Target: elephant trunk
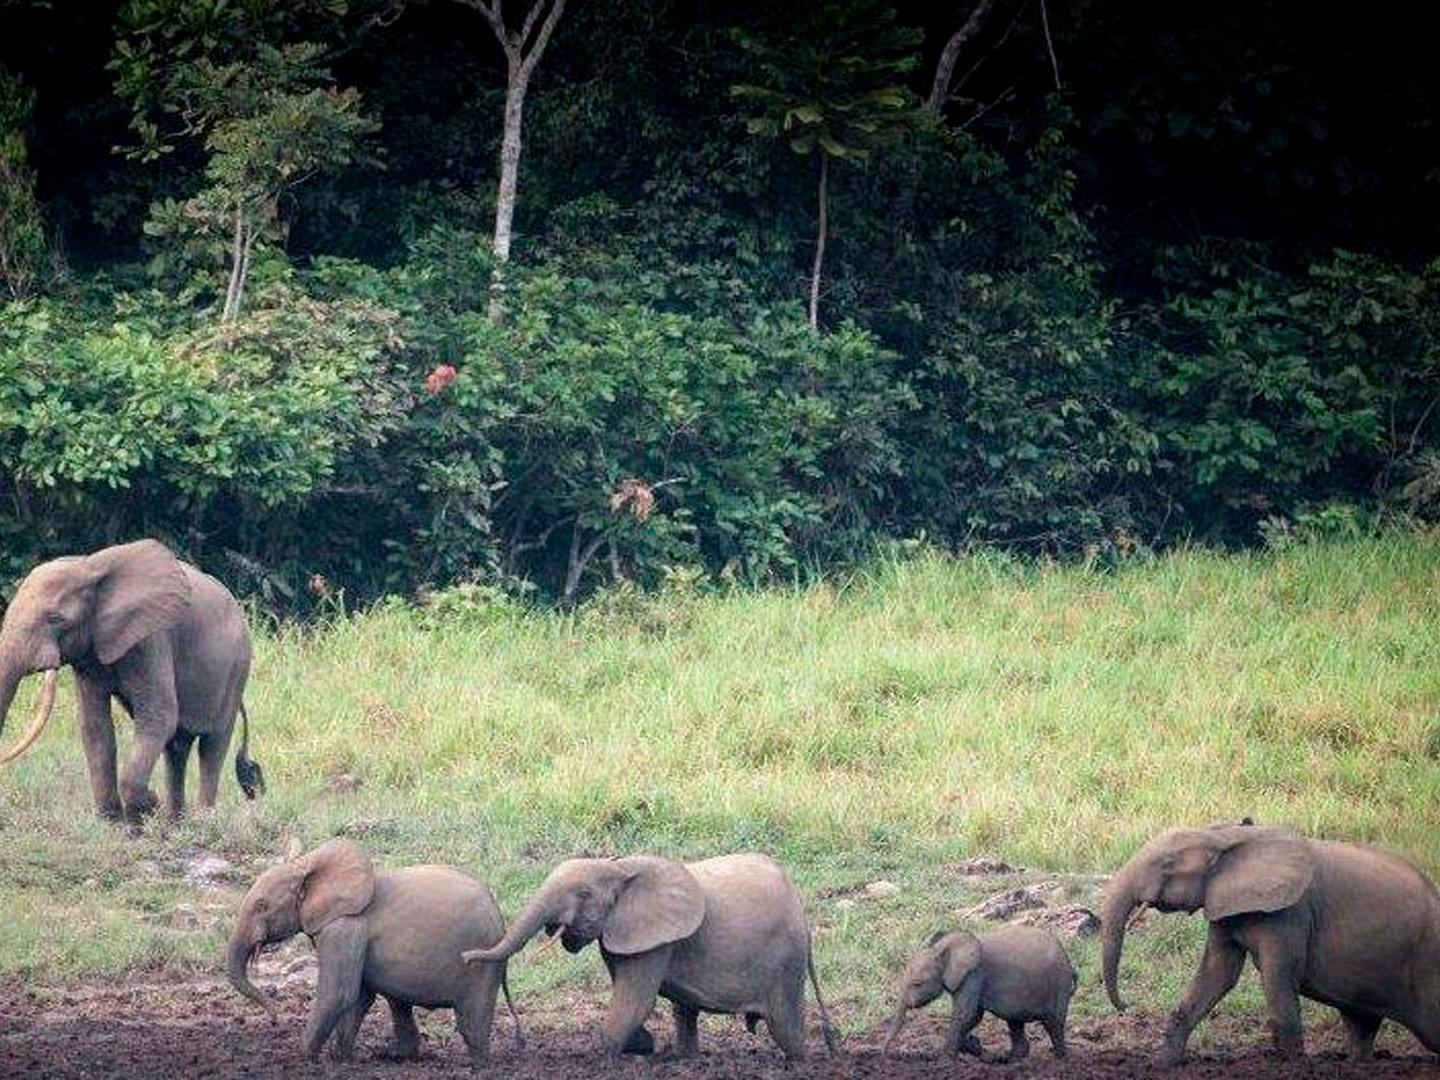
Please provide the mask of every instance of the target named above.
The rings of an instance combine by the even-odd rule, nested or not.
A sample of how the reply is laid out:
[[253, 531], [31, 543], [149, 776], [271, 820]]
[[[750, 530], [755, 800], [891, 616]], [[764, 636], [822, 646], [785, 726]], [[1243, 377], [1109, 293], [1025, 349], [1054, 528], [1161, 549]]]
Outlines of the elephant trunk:
[[902, 999], [897, 1008], [881, 1050], [882, 1057], [888, 1055], [893, 1044], [899, 1035], [905, 1023], [909, 1011], [907, 1005]]
[[227, 951], [227, 977], [232, 986], [244, 996], [262, 1006], [273, 1021], [275, 1017], [274, 1004], [249, 980], [248, 969], [250, 960], [260, 944], [247, 919], [242, 918], [232, 934]]
[[500, 940], [488, 948], [465, 951], [462, 955], [467, 963], [504, 962], [521, 950], [540, 928], [552, 919], [552, 905], [543, 892], [536, 895], [517, 916]]
[[1128, 864], [1112, 878], [1102, 908], [1102, 974], [1108, 997], [1116, 1011], [1123, 1011], [1127, 1008], [1118, 991], [1118, 975], [1124, 937], [1128, 920], [1141, 899], [1135, 873]]
[[[7, 764], [21, 756], [38, 738], [47, 724], [53, 709], [58, 681], [58, 670], [51, 668], [45, 672], [41, 693], [31, 725], [14, 747], [0, 754], [0, 765]], [[3, 734], [4, 723], [18, 686], [22, 670], [11, 661], [0, 678], [0, 734]]]

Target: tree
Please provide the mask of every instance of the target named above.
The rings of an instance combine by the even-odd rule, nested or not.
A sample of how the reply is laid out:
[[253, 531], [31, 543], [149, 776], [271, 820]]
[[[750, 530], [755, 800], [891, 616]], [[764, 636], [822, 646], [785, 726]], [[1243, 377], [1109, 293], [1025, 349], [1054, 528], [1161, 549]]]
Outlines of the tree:
[[[223, 237], [228, 265], [220, 321], [232, 324], [239, 316], [257, 241], [282, 239], [281, 199], [315, 175], [350, 164], [356, 158], [361, 140], [379, 125], [362, 113], [359, 91], [334, 87], [323, 46], [314, 42], [275, 43], [286, 30], [281, 8], [260, 4], [214, 5], [203, 0], [133, 0], [122, 14], [123, 31], [110, 66], [118, 75], [118, 92], [132, 103], [139, 145], [127, 151], [145, 161], [173, 152], [172, 137], [199, 138], [207, 155], [203, 187], [189, 198], [156, 202], [145, 226], [146, 233], [206, 245]], [[178, 119], [179, 129], [162, 134], [159, 120]], [[338, 2], [327, 9], [340, 14], [345, 6]]]
[[503, 315], [504, 267], [509, 258], [512, 236], [512, 225], [518, 189], [518, 168], [521, 154], [524, 104], [530, 80], [564, 11], [566, 0], [532, 0], [518, 31], [507, 28], [500, 0], [456, 0], [482, 14], [505, 53], [507, 64], [507, 82], [492, 249], [495, 262], [488, 315], [493, 323]]
[[898, 80], [915, 69], [921, 31], [895, 25], [895, 11], [875, 0], [843, 0], [837, 3], [812, 4], [807, 17], [792, 35], [777, 41], [766, 41], [738, 28], [732, 34], [755, 68], [757, 82], [732, 85], [730, 94], [754, 110], [745, 120], [749, 133], [786, 140], [794, 152], [818, 160], [816, 239], [809, 286], [809, 324], [818, 329], [819, 297], [828, 231], [829, 164], [831, 160], [863, 162], [876, 150], [892, 143], [919, 118], [913, 94]]

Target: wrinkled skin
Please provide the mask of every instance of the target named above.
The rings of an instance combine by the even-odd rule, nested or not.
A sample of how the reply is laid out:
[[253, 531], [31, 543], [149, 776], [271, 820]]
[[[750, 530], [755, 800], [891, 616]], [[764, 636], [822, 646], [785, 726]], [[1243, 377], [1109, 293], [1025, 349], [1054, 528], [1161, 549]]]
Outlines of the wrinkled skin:
[[1337, 1007], [1346, 1027], [1353, 1057], [1369, 1059], [1380, 1024], [1388, 1017], [1406, 1026], [1429, 1049], [1440, 1053], [1440, 895], [1426, 876], [1404, 859], [1365, 846], [1310, 840], [1280, 828], [1222, 825], [1199, 829], [1172, 829], [1146, 843], [1112, 878], [1103, 907], [1103, 974], [1111, 1001], [1119, 1010], [1118, 972], [1126, 924], [1142, 904], [1164, 912], [1204, 910], [1210, 930], [1200, 967], [1168, 1021], [1161, 1060], [1168, 1065], [1182, 1061], [1191, 1030], [1234, 986], [1249, 955], [1261, 975], [1275, 1048], [1287, 1056], [1304, 1053], [1298, 997], [1303, 996]]
[[[166, 757], [169, 813], [176, 818], [183, 812], [185, 771], [190, 748], [198, 743], [200, 808], [212, 808], [251, 662], [251, 641], [241, 609], [221, 583], [179, 560], [161, 544], [148, 540], [104, 549], [89, 556], [59, 558], [35, 568], [19, 586], [0, 627], [0, 733], [22, 677], [70, 664], [74, 672], [80, 711], [80, 727], [95, 808], [104, 817], [136, 824], [158, 803], [149, 787], [151, 773], [162, 752]], [[118, 778], [111, 698], [119, 699], [135, 721], [131, 754]], [[242, 741], [235, 767], [248, 797], [253, 797], [264, 784]], [[45, 708], [21, 744], [29, 746], [49, 715]]]
[[814, 976], [808, 926], [799, 894], [778, 864], [762, 854], [735, 854], [683, 865], [656, 856], [569, 860], [555, 869], [520, 913], [499, 945], [465, 954], [468, 962], [506, 961], [543, 928], [573, 953], [598, 940], [613, 986], [603, 1039], [612, 1053], [650, 1053], [654, 1040], [643, 1026], [659, 995], [672, 1003], [677, 1032], [675, 1054], [686, 1057], [697, 1050], [697, 1017], [701, 1011], [742, 1015], [751, 1031], [761, 1018], [787, 1059], [801, 1058], [804, 1050], [804, 981], [808, 970], [820, 1009], [826, 1042], [833, 1050], [833, 1036]]
[[1019, 926], [1001, 929], [979, 937], [963, 931], [935, 935], [907, 964], [897, 986], [897, 1010], [883, 1049], [887, 1053], [900, 1032], [909, 1010], [927, 1005], [945, 991], [952, 995], [952, 1014], [944, 1052], [951, 1056], [966, 1053], [981, 1056], [981, 1047], [972, 1031], [986, 1011], [1008, 1022], [1012, 1048], [1004, 1061], [1020, 1061], [1028, 1055], [1029, 1044], [1024, 1031], [1026, 1022], [1039, 1021], [1047, 1031], [1056, 1057], [1066, 1056], [1064, 1032], [1070, 1001], [1077, 983], [1075, 971], [1057, 938], [1041, 928]]
[[393, 1056], [400, 1059], [418, 1058], [420, 1042], [412, 1007], [453, 1008], [459, 1030], [476, 1065], [487, 1058], [497, 992], [503, 986], [509, 1002], [504, 962], [468, 965], [459, 958], [462, 951], [494, 944], [503, 934], [503, 919], [490, 891], [483, 883], [453, 868], [435, 865], [416, 866], [377, 874], [363, 851], [350, 841], [336, 840], [264, 872], [244, 898], [228, 947], [227, 973], [234, 988], [275, 1014], [269, 1001], [248, 979], [248, 963], [259, 949], [305, 931], [315, 945], [319, 967], [318, 985], [304, 1035], [307, 1055], [314, 1061], [334, 1033], [333, 1058], [351, 1060], [360, 1025], [377, 995], [387, 998], [394, 1028]]

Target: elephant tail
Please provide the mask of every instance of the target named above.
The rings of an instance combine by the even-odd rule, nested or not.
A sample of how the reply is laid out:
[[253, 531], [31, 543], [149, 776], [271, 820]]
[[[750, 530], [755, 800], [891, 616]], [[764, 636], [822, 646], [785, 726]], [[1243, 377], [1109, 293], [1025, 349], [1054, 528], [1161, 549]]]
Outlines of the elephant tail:
[[508, 983], [508, 974], [502, 975], [501, 984], [507, 1007], [515, 1027], [515, 1035], [517, 1046], [522, 1051], [526, 1049], [526, 1044], [518, 1013], [515, 1007]]
[[237, 781], [247, 799], [252, 800], [265, 792], [266, 786], [261, 766], [249, 756], [248, 716], [242, 699], [239, 704], [238, 709], [242, 725], [241, 742], [236, 754], [235, 763], [235, 773]]
[[807, 956], [807, 969], [821, 1019], [821, 1029], [828, 1052], [835, 1053], [838, 1049], [838, 1039], [827, 1008], [822, 997], [813, 960], [813, 949]]

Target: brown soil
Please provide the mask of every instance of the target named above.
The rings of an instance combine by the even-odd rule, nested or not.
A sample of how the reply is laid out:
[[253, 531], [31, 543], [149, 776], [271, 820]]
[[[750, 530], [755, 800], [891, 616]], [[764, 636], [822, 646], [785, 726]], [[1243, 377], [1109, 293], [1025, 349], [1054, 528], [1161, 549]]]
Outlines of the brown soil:
[[[518, 1049], [509, 1017], [497, 1018], [488, 1073], [509, 1078], [575, 1077], [579, 1080], [733, 1080], [896, 1077], [902, 1078], [1097, 1077], [1163, 1076], [1246, 1080], [1251, 1077], [1440, 1077], [1436, 1061], [1404, 1033], [1387, 1030], [1381, 1041], [1387, 1055], [1369, 1064], [1352, 1063], [1340, 1056], [1341, 1037], [1333, 1023], [1313, 1023], [1307, 1033], [1311, 1055], [1300, 1061], [1283, 1061], [1265, 1053], [1254, 1022], [1220, 1017], [1211, 1028], [1211, 1049], [1200, 1049], [1181, 1070], [1161, 1071], [1154, 1062], [1161, 1021], [1155, 1015], [1133, 1014], [1072, 1022], [1070, 1057], [1057, 1063], [1037, 1030], [1029, 1061], [1007, 1068], [964, 1059], [954, 1064], [939, 1056], [945, 1009], [914, 1016], [889, 1060], [878, 1056], [879, 1030], [849, 1036], [839, 1054], [829, 1057], [815, 1036], [807, 1061], [788, 1067], [763, 1031], [752, 1037], [733, 1017], [702, 1018], [700, 1057], [689, 1061], [606, 1057], [598, 1043], [601, 1003], [597, 999], [564, 1012], [521, 1002], [529, 1049]], [[419, 1062], [398, 1063], [382, 1060], [390, 1023], [383, 1003], [367, 1017], [354, 1063], [311, 1065], [301, 1051], [301, 1033], [311, 990], [299, 985], [280, 994], [280, 1021], [272, 1026], [257, 1008], [214, 979], [58, 988], [0, 987], [0, 1078], [51, 1080], [78, 1078], [202, 1078], [361, 1077], [407, 1080], [457, 1075], [468, 1067], [468, 1057], [445, 1011], [423, 1014], [424, 1056]], [[988, 1018], [978, 1032], [989, 1050], [998, 1052], [1007, 1042], [1003, 1026]], [[663, 1051], [672, 1037], [668, 1016], [657, 1014], [649, 1025]]]

